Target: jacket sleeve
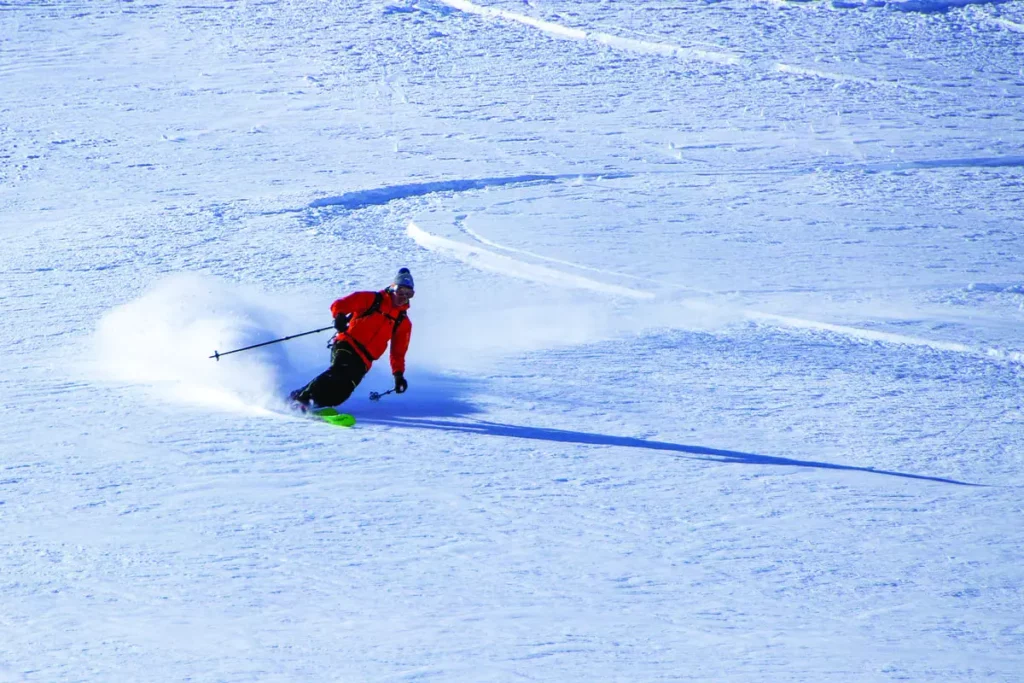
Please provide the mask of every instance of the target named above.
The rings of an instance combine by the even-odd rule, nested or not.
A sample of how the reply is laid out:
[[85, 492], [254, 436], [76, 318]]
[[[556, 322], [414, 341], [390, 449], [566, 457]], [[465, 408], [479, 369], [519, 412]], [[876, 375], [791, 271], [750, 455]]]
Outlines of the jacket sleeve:
[[393, 332], [390, 347], [390, 360], [392, 373], [401, 372], [405, 372], [405, 356], [409, 346], [411, 335], [412, 324], [407, 316]]
[[336, 318], [340, 313], [349, 314], [356, 314], [364, 312], [372, 305], [375, 298], [375, 292], [364, 291], [362, 292], [355, 292], [347, 296], [333, 302], [330, 307], [332, 318]]

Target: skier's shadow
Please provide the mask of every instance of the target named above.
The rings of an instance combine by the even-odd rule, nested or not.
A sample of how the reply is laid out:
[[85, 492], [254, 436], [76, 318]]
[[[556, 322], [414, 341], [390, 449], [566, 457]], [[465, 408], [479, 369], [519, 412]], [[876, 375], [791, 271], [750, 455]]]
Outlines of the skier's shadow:
[[470, 419], [466, 421], [418, 417], [378, 416], [361, 418], [361, 422], [408, 428], [427, 429], [485, 435], [593, 445], [650, 449], [685, 454], [676, 456], [722, 463], [788, 466], [853, 471], [966, 486], [985, 486], [952, 479], [870, 468], [770, 456], [691, 445], [557, 429], [528, 427]]
[[[952, 479], [824, 462], [802, 460], [636, 438], [567, 430], [520, 426], [476, 419], [471, 416], [482, 412], [473, 403], [460, 397], [468, 394], [472, 381], [421, 371], [413, 377], [422, 382], [416, 386], [416, 392], [400, 396], [388, 395], [378, 402], [371, 402], [363, 392], [346, 403], [358, 417], [360, 424], [377, 424], [394, 427], [412, 428], [568, 443], [648, 449], [675, 453], [677, 457], [723, 463], [784, 466], [854, 471], [965, 486], [986, 486]], [[376, 385], [381, 390], [392, 380], [387, 373], [375, 367], [360, 388]]]

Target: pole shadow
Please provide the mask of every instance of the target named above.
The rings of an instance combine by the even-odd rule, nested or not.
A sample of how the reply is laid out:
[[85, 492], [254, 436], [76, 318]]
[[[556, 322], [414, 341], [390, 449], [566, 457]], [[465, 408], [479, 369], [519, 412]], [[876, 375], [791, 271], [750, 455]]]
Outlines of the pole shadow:
[[721, 463], [786, 466], [860, 472], [963, 486], [981, 487], [986, 485], [939, 477], [823, 462], [802, 460], [666, 442], [566, 430], [528, 427], [477, 420], [468, 422], [447, 420], [390, 416], [359, 418], [362, 423], [378, 424], [386, 426], [425, 429], [557, 442], [647, 449], [677, 453], [679, 457]]

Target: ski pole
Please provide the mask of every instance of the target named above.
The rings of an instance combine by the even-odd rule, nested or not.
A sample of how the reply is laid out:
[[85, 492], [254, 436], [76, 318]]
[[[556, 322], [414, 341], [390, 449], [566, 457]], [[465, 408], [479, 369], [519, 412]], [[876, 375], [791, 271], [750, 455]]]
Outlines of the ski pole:
[[215, 350], [214, 354], [208, 357], [219, 361], [220, 357], [243, 351], [277, 343], [304, 336], [322, 332], [327, 330], [334, 329], [334, 325], [322, 328], [269, 341], [244, 347], [221, 353]]
[[395, 389], [391, 389], [382, 393], [376, 392], [370, 392], [370, 397], [369, 395], [370, 400], [374, 401], [378, 401], [385, 395], [393, 393]]

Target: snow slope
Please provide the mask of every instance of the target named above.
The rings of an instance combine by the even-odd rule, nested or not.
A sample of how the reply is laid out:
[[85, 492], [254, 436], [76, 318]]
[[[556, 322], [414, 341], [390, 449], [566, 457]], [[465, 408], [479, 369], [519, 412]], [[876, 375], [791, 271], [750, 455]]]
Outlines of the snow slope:
[[[859, 681], [1024, 681], [1024, 413], [1022, 406], [1024, 131], [1024, 2], [589, 2], [482, 0], [141, 2], [0, 2], [0, 406], [0, 680], [23, 681]], [[386, 361], [376, 364], [349, 404], [359, 426], [340, 430], [288, 414], [281, 397], [325, 367], [324, 333], [213, 360], [212, 353], [329, 325], [329, 302], [353, 290], [382, 288], [401, 264], [417, 276], [407, 393], [372, 403], [367, 394], [392, 386]]]

